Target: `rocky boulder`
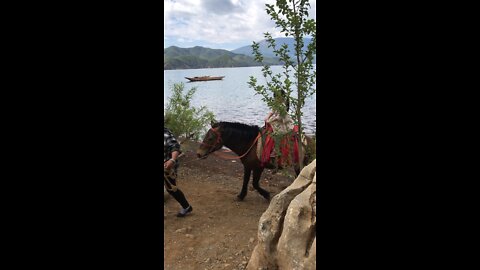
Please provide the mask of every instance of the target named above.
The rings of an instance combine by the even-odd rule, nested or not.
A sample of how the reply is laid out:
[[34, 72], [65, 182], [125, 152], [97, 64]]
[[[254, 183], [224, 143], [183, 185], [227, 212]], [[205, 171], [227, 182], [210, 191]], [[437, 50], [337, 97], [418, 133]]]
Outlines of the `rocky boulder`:
[[284, 270], [316, 269], [316, 160], [304, 168], [294, 182], [288, 187], [273, 198], [268, 208], [260, 218], [258, 230], [258, 242], [247, 265], [247, 270], [274, 269]]

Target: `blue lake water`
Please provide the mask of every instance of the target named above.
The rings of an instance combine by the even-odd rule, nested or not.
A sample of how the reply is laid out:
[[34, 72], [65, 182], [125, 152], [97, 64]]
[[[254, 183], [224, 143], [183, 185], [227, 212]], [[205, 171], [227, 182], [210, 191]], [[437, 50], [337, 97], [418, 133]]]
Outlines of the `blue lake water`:
[[[265, 117], [269, 111], [269, 109], [258, 94], [251, 88], [247, 84], [250, 76], [256, 77], [258, 82], [260, 83], [265, 81], [261, 71], [261, 67], [241, 67], [237, 68], [223, 68], [201, 69], [173, 70], [164, 70], [164, 109], [172, 92], [173, 84], [183, 82], [188, 90], [193, 87], [198, 88], [192, 99], [192, 104], [194, 107], [205, 106], [214, 113], [217, 121], [226, 121], [239, 122], [254, 125], [263, 126]], [[306, 134], [314, 134], [316, 127], [316, 94], [307, 99], [303, 108], [303, 115], [302, 120]], [[184, 77], [205, 76], [205, 75], [216, 76], [226, 76], [223, 80], [216, 81], [196, 82], [190, 82]], [[273, 66], [271, 70], [275, 73], [279, 73], [283, 70], [281, 66]]]

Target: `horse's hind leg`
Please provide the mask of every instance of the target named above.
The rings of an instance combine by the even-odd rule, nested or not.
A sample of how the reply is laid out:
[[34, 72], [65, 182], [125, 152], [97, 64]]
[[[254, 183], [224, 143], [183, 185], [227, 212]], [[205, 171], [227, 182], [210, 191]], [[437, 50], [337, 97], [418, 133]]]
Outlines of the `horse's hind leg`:
[[296, 177], [298, 177], [300, 173], [300, 166], [299, 165], [295, 165], [294, 168], [295, 174], [296, 172]]
[[257, 169], [254, 169], [253, 172], [253, 186], [265, 199], [270, 200], [270, 193], [259, 186], [259, 182], [263, 169], [261, 168]]
[[[304, 147], [303, 152], [304, 150], [303, 164], [304, 166], [308, 165], [310, 158], [308, 154], [305, 149]], [[300, 168], [300, 164], [295, 164], [294, 166], [294, 170], [296, 174], [296, 177], [298, 177], [301, 171]]]
[[249, 167], [248, 169], [244, 167], [244, 176], [243, 183], [241, 191], [237, 196], [237, 198], [241, 201], [244, 199], [247, 194], [248, 188], [248, 184], [250, 177], [251, 173], [251, 169]]

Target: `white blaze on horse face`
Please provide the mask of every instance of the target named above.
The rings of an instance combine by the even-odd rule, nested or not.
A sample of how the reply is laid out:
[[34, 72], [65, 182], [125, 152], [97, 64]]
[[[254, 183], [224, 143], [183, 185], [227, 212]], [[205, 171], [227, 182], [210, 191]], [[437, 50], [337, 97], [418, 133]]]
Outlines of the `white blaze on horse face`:
[[196, 152], [198, 158], [199, 156], [199, 158], [205, 156], [206, 152], [206, 151], [203, 146], [203, 145], [204, 144], [200, 145]]
[[210, 129], [205, 136], [205, 137], [201, 144], [197, 150], [197, 155], [198, 157], [202, 157], [206, 156], [214, 150], [217, 145], [220, 138], [217, 130], [211, 127], [211, 131]]
[[206, 135], [206, 136], [200, 145], [196, 152], [198, 157], [202, 157], [206, 155], [209, 148], [209, 141], [211, 137], [208, 132]]
[[202, 141], [202, 142], [198, 148], [196, 152], [198, 157], [204, 156], [206, 152], [205, 146], [204, 145], [205, 141]]

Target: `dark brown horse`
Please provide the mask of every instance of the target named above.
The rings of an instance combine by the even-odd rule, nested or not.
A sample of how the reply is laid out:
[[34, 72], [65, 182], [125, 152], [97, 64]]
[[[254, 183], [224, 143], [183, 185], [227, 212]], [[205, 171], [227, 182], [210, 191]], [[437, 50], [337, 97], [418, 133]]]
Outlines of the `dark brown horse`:
[[[237, 196], [239, 200], [243, 200], [247, 194], [248, 182], [253, 171], [253, 186], [265, 199], [270, 200], [270, 193], [259, 186], [259, 180], [264, 169], [261, 164], [256, 152], [257, 146], [257, 142], [260, 132], [260, 127], [240, 123], [224, 122], [218, 123], [213, 123], [211, 128], [204, 137], [203, 141], [197, 151], [198, 158], [205, 158], [210, 154], [220, 149], [224, 146], [228, 148], [238, 155], [244, 167], [243, 185], [241, 191]], [[310, 158], [306, 154], [303, 157], [303, 164], [308, 164]], [[294, 164], [295, 171], [298, 177], [300, 169], [298, 164]], [[275, 168], [274, 164], [269, 163], [264, 167], [271, 169]], [[308, 137], [307, 141], [311, 140]]]

